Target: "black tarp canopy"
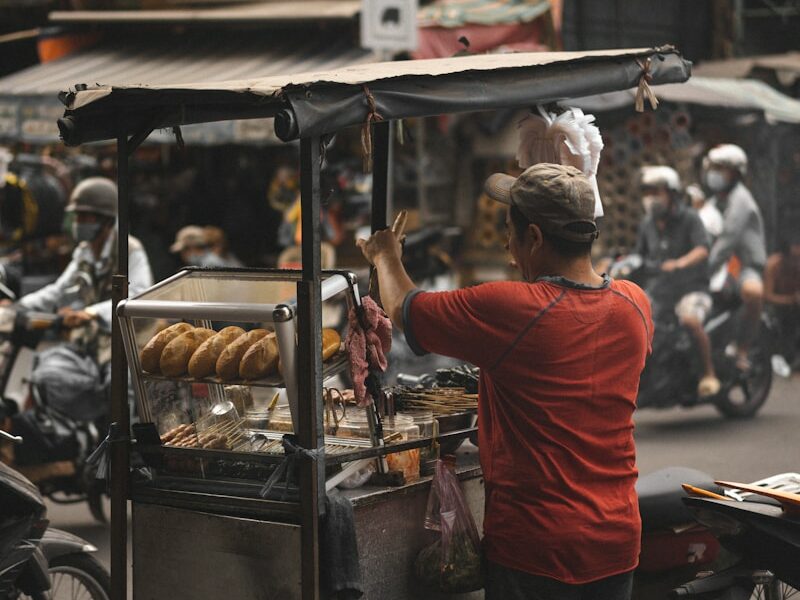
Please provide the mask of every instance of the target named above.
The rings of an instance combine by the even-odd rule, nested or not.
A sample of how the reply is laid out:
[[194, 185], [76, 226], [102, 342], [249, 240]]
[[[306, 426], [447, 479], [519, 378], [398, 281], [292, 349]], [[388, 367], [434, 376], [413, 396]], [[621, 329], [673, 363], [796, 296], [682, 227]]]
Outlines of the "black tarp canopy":
[[527, 106], [637, 87], [645, 91], [650, 84], [677, 83], [688, 80], [692, 66], [672, 46], [653, 49], [623, 49], [582, 52], [495, 54], [357, 65], [332, 71], [275, 76], [262, 79], [174, 85], [76, 85], [74, 90], [62, 92], [60, 97], [67, 108], [58, 128], [68, 146], [195, 123], [238, 119], [274, 117], [276, 133], [283, 141], [331, 133], [343, 128], [372, 121]]

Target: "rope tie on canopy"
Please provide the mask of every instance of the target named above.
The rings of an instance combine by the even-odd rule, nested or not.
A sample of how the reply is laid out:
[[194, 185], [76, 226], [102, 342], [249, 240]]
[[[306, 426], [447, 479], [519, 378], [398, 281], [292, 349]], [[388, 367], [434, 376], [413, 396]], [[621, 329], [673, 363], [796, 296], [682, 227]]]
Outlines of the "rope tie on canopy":
[[647, 57], [644, 63], [637, 59], [637, 63], [642, 70], [642, 72], [636, 93], [635, 102], [635, 110], [638, 112], [643, 112], [645, 99], [646, 98], [654, 111], [658, 107], [659, 102], [655, 94], [650, 85], [653, 79], [651, 71], [651, 58]]
[[373, 147], [371, 126], [375, 122], [383, 120], [383, 117], [378, 113], [374, 97], [369, 89], [366, 85], [361, 85], [367, 102], [368, 111], [366, 119], [362, 126], [361, 137], [361, 141], [363, 157], [363, 167], [365, 173], [371, 173], [373, 166]]

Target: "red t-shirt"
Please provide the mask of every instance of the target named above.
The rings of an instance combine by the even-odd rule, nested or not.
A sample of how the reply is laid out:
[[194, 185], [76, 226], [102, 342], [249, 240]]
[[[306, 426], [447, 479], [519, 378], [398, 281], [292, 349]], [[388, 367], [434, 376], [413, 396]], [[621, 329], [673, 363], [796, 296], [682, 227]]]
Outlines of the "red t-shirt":
[[575, 584], [586, 583], [635, 569], [638, 563], [641, 528], [635, 484], [637, 477], [632, 420], [641, 372], [651, 346], [653, 329], [649, 302], [641, 289], [628, 281], [607, 281], [601, 288], [587, 288], [560, 278], [543, 278], [534, 283], [512, 282], [490, 283], [451, 292], [411, 292], [404, 305], [404, 321], [407, 340], [416, 353], [432, 352], [464, 360], [481, 367], [479, 398], [479, 446], [486, 493], [484, 549], [488, 560], [506, 567]]

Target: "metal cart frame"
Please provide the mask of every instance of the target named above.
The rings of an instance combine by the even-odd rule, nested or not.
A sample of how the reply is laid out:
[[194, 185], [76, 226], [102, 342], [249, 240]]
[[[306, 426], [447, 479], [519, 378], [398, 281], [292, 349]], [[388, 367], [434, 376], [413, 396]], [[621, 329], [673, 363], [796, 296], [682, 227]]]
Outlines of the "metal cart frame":
[[[180, 143], [179, 126], [221, 120], [274, 117], [276, 134], [284, 141], [300, 139], [302, 227], [302, 270], [297, 286], [298, 349], [298, 416], [295, 429], [302, 448], [318, 451], [323, 447], [323, 425], [321, 340], [320, 167], [328, 136], [345, 127], [361, 125], [363, 145], [374, 168], [371, 223], [373, 231], [387, 227], [388, 174], [392, 120], [459, 112], [524, 107], [639, 86], [638, 106], [651, 96], [650, 84], [683, 82], [690, 76], [690, 66], [673, 47], [653, 49], [617, 50], [571, 53], [485, 55], [423, 61], [409, 61], [360, 66], [329, 73], [298, 74], [253, 81], [174, 86], [79, 86], [60, 95], [68, 110], [58, 124], [63, 140], [69, 145], [116, 138], [118, 167], [119, 209], [118, 273], [113, 278], [114, 308], [128, 296], [128, 246], [130, 190], [129, 158], [155, 128], [174, 128]], [[124, 600], [127, 592], [127, 499], [131, 497], [129, 453], [131, 446], [127, 391], [128, 372], [119, 321], [115, 318], [113, 330], [111, 469], [111, 548], [112, 600]], [[299, 462], [300, 504], [263, 501], [268, 511], [295, 516], [301, 525], [301, 558], [302, 598], [319, 599], [319, 516], [324, 504], [324, 454], [317, 459], [304, 456]], [[203, 506], [221, 510], [239, 508], [243, 499], [206, 497]], [[359, 453], [363, 457], [381, 456], [387, 450], [372, 447]], [[391, 447], [393, 451], [423, 445], [415, 441]]]

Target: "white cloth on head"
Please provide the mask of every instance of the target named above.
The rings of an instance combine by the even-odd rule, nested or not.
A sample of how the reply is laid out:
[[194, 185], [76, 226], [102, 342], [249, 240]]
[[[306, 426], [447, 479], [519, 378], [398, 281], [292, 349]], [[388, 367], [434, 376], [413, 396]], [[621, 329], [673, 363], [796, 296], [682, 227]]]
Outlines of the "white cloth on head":
[[540, 115], [528, 115], [519, 124], [519, 145], [516, 157], [519, 165], [523, 169], [538, 163], [555, 163], [574, 166], [580, 170], [589, 178], [595, 193], [595, 217], [603, 216], [603, 207], [596, 178], [603, 142], [599, 129], [594, 124], [595, 116], [584, 114], [581, 109], [571, 108], [558, 115], [546, 111], [539, 107]]

